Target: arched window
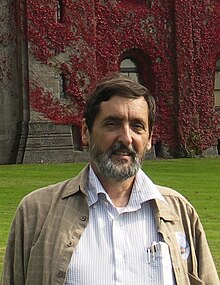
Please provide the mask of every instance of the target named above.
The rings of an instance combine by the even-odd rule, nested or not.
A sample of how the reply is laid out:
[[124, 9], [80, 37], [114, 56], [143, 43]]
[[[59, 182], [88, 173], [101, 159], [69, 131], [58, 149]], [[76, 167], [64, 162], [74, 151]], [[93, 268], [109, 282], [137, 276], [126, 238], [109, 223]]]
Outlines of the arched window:
[[56, 18], [57, 22], [63, 22], [64, 12], [64, 7], [63, 0], [58, 0], [56, 6]]
[[127, 59], [122, 60], [120, 67], [120, 73], [121, 73], [128, 76], [132, 79], [138, 82], [139, 81], [138, 78], [138, 72], [136, 64], [129, 58], [125, 58]]
[[220, 112], [220, 59], [218, 59], [216, 64], [215, 79], [214, 96], [215, 94], [215, 106], [216, 110]]

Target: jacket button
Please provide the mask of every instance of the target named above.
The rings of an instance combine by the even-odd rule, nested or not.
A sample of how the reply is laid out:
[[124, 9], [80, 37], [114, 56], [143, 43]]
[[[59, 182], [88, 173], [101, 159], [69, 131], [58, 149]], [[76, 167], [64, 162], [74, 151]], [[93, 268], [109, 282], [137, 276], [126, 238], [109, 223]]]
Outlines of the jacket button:
[[85, 221], [86, 220], [86, 216], [82, 216], [80, 219], [81, 221]]
[[71, 241], [69, 241], [67, 245], [68, 247], [72, 247], [73, 246], [73, 242]]
[[63, 277], [64, 275], [64, 273], [60, 271], [58, 273], [58, 277]]

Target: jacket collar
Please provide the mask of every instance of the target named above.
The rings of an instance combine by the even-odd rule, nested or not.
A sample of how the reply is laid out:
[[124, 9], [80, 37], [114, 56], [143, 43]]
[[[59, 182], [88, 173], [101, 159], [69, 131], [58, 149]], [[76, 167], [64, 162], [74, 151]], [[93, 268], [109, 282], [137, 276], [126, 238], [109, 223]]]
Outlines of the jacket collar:
[[86, 165], [83, 169], [77, 176], [66, 181], [64, 191], [63, 190], [62, 198], [66, 198], [80, 191], [85, 195], [87, 196], [86, 186], [87, 186], [88, 179], [89, 165]]
[[161, 219], [163, 219], [165, 221], [171, 221], [169, 222], [175, 221], [179, 221], [179, 217], [169, 205], [169, 204], [163, 202], [163, 201], [156, 199], [158, 200], [154, 200], [155, 205], [156, 209], [156, 218]]

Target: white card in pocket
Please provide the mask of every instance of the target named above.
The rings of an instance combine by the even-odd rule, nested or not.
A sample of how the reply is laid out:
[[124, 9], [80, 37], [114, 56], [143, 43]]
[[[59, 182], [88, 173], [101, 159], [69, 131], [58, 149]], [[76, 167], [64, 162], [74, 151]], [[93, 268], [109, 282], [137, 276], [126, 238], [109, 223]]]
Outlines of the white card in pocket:
[[152, 242], [151, 246], [147, 248], [147, 255], [148, 263], [149, 265], [154, 267], [155, 272], [155, 268], [162, 279], [160, 284], [167, 285], [174, 285], [176, 284], [173, 271], [171, 259], [168, 246], [165, 242]]

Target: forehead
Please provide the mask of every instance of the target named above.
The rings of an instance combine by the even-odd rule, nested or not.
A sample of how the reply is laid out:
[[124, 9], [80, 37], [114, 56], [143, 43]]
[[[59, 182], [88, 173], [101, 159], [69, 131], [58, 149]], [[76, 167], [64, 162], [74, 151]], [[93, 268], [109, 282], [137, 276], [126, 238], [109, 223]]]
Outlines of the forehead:
[[134, 98], [129, 98], [116, 95], [114, 95], [107, 101], [103, 101], [100, 105], [100, 111], [97, 117], [101, 118], [105, 118], [111, 116], [116, 116], [122, 118], [135, 119], [139, 119], [148, 121], [148, 105], [144, 97]]

